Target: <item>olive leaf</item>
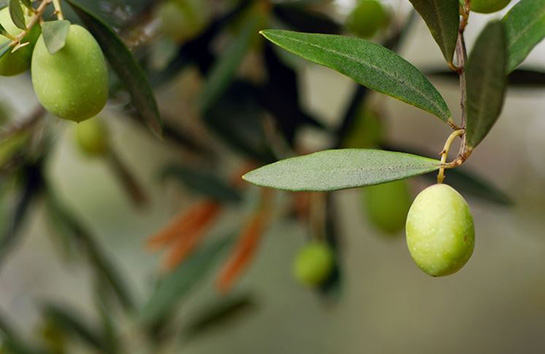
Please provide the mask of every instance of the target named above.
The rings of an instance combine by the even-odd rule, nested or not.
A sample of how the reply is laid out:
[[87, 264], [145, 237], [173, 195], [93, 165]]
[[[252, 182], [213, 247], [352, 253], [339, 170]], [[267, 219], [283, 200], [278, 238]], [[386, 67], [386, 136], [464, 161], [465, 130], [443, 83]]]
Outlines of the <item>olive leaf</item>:
[[487, 25], [478, 38], [466, 65], [467, 87], [467, 142], [470, 147], [474, 148], [485, 138], [500, 115], [503, 107], [507, 84], [507, 44], [505, 31], [503, 23], [499, 21], [492, 21]]
[[26, 21], [23, 10], [22, 8], [19, 0], [10, 0], [9, 5], [9, 11], [11, 18], [13, 22], [17, 27], [21, 29], [26, 30]]
[[219, 178], [213, 174], [202, 171], [196, 170], [186, 166], [177, 164], [173, 164], [166, 167], [162, 172], [161, 177], [165, 179], [170, 177], [174, 177], [187, 186], [192, 191], [221, 202], [239, 202], [241, 199], [240, 193], [225, 183]]
[[378, 150], [352, 149], [341, 149], [339, 150], [327, 150], [303, 156], [286, 159], [260, 168], [246, 174], [243, 178], [247, 181], [260, 186], [293, 191], [331, 191], [378, 184], [406, 178], [430, 172], [439, 169], [441, 165], [440, 161], [419, 156], [403, 153]]
[[55, 54], [55, 53], [64, 48], [69, 32], [71, 23], [66, 20], [60, 20], [56, 21], [50, 21], [42, 23], [42, 33], [46, 47], [51, 55]]
[[225, 250], [234, 240], [233, 234], [214, 241], [195, 253], [186, 261], [177, 267], [173, 272], [162, 279], [147, 303], [139, 314], [139, 318], [142, 323], [154, 323], [169, 316], [174, 307], [193, 289], [195, 284], [202, 280]]
[[212, 68], [207, 78], [206, 84], [203, 88], [199, 97], [199, 111], [206, 112], [210, 107], [229, 85], [233, 78], [239, 65], [251, 46], [252, 40], [261, 25], [263, 21], [261, 16], [251, 16], [246, 19], [243, 25], [242, 29], [240, 33], [225, 51], [218, 59]]
[[144, 71], [131, 52], [115, 32], [106, 23], [72, 0], [66, 0], [71, 6], [98, 42], [112, 67], [130, 94], [132, 103], [152, 131], [158, 136], [162, 136], [162, 121], [154, 94]]
[[358, 83], [376, 91], [390, 96], [417, 107], [434, 115], [446, 122], [451, 121], [451, 114], [447, 105], [438, 91], [419, 70], [394, 52], [374, 43], [361, 39], [335, 35], [311, 34], [280, 30], [265, 30], [261, 32], [267, 39], [285, 49], [308, 60], [333, 69], [349, 77]]
[[21, 1], [25, 7], [31, 10], [33, 10], [32, 5], [32, 0], [21, 0]]
[[508, 52], [509, 56], [508, 63], [508, 72], [512, 72], [528, 55], [535, 46], [545, 38], [545, 0], [522, 0], [511, 9], [506, 15], [503, 20], [506, 29], [508, 46]]
[[458, 36], [459, 22], [459, 0], [409, 0], [422, 17], [426, 23], [432, 35], [439, 46], [447, 62], [452, 62]]

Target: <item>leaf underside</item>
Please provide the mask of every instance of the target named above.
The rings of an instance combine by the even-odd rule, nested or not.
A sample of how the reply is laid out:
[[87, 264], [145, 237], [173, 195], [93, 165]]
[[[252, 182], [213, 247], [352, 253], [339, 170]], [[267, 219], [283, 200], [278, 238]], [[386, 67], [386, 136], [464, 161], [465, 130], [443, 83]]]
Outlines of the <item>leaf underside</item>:
[[406, 178], [430, 172], [439, 169], [441, 165], [440, 161], [406, 153], [377, 150], [353, 149], [343, 149], [339, 150], [328, 150], [307, 155], [283, 160], [260, 168], [246, 174], [243, 178], [251, 183], [261, 186], [293, 191], [332, 191], [378, 184]]

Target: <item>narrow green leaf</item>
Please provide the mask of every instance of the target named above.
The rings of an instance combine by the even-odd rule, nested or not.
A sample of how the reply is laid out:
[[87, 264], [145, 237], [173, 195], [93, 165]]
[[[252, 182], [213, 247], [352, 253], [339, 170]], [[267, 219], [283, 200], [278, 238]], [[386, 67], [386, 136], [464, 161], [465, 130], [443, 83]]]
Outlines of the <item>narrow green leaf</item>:
[[507, 45], [505, 31], [503, 23], [499, 21], [492, 21], [485, 28], [480, 35], [475, 44], [466, 66], [467, 86], [467, 142], [470, 147], [474, 148], [485, 138], [497, 120], [502, 111], [507, 84]]
[[248, 16], [244, 24], [240, 33], [215, 63], [207, 79], [206, 83], [201, 92], [199, 99], [199, 111], [206, 112], [210, 107], [225, 90], [229, 85], [236, 73], [237, 69], [241, 63], [244, 57], [251, 47], [252, 41], [263, 21], [259, 16]]
[[9, 10], [11, 18], [13, 22], [18, 28], [22, 29], [26, 29], [26, 21], [23, 10], [22, 8], [19, 0], [10, 0], [9, 5]]
[[377, 44], [361, 39], [335, 35], [309, 34], [280, 30], [265, 30], [260, 32], [272, 42], [289, 51], [306, 59], [333, 69], [349, 77], [358, 83], [376, 91], [390, 96], [417, 107], [435, 115], [445, 122], [449, 121], [451, 114], [447, 105], [437, 90], [417, 68], [393, 52]]
[[202, 311], [191, 320], [182, 333], [184, 338], [191, 339], [197, 336], [205, 333], [210, 329], [228, 325], [233, 320], [256, 309], [256, 301], [250, 295], [246, 294], [221, 299], [211, 304], [207, 304]]
[[162, 280], [141, 312], [139, 318], [144, 323], [153, 323], [166, 317], [172, 312], [175, 307], [211, 269], [223, 252], [233, 241], [233, 235], [217, 240], [195, 253], [186, 261]]
[[535, 46], [545, 38], [545, 0], [522, 0], [515, 5], [503, 19], [505, 25], [507, 36], [509, 58], [508, 63], [508, 72], [515, 70], [524, 60]]
[[439, 46], [447, 62], [452, 62], [457, 40], [460, 19], [459, 10], [459, 0], [409, 0], [422, 17], [426, 23], [432, 35]]
[[[8, 33], [6, 29], [4, 28], [2, 24], [0, 24], [0, 35], [4, 35]], [[11, 41], [8, 41], [8, 45], [9, 43]]]
[[54, 323], [65, 332], [87, 344], [87, 345], [96, 349], [101, 352], [106, 353], [107, 346], [98, 329], [89, 324], [73, 309], [69, 309], [66, 307], [53, 304], [48, 304], [43, 307], [43, 311], [46, 317]]
[[440, 161], [410, 154], [377, 150], [353, 149], [342, 149], [340, 150], [328, 150], [307, 155], [283, 160], [260, 168], [246, 174], [243, 178], [251, 183], [261, 186], [293, 191], [331, 191], [344, 189], [378, 184], [406, 178], [430, 172], [439, 169], [441, 165]]
[[232, 188], [215, 175], [194, 169], [181, 165], [171, 165], [162, 170], [162, 178], [165, 179], [171, 177], [175, 177], [184, 184], [192, 191], [221, 202], [239, 202], [241, 197], [237, 190]]
[[11, 41], [7, 41], [0, 45], [0, 58], [4, 56], [6, 54], [11, 50]]
[[71, 23], [66, 20], [60, 20], [58, 21], [50, 21], [42, 23], [42, 32], [45, 44], [50, 54], [54, 54], [60, 50], [65, 46], [66, 40], [69, 33]]
[[162, 122], [155, 97], [152, 89], [145, 73], [131, 52], [115, 32], [106, 23], [72, 0], [66, 0], [71, 6], [98, 42], [112, 67], [128, 91], [131, 97], [131, 102], [138, 111], [140, 115], [150, 128], [158, 136], [162, 136]]

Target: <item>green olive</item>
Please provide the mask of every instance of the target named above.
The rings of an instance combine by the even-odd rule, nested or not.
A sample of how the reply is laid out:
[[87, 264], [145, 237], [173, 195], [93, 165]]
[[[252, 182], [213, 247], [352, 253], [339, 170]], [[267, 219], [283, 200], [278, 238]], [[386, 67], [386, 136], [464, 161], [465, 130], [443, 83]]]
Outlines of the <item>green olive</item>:
[[80, 150], [85, 154], [91, 156], [103, 156], [107, 154], [109, 150], [109, 136], [107, 126], [97, 117], [96, 117], [77, 124], [76, 130], [76, 142]]
[[356, 7], [353, 10], [348, 17], [346, 25], [348, 30], [357, 36], [364, 38], [371, 38], [375, 36], [378, 31], [388, 26], [390, 19], [389, 14], [379, 0], [360, 0]]
[[[512, 0], [471, 0], [471, 11], [479, 13], [483, 13], [486, 14], [496, 12], [501, 10], [507, 6]], [[463, 0], [460, 1], [463, 2]]]
[[415, 200], [409, 211], [406, 226], [406, 238], [409, 251], [416, 264], [426, 273], [434, 277], [443, 276], [455, 273], [465, 265], [473, 253], [475, 239], [474, 222], [468, 205], [462, 196], [450, 186], [443, 184], [436, 184], [422, 191]]
[[99, 45], [90, 33], [83, 27], [76, 25], [71, 25], [69, 34], [64, 48], [52, 55], [48, 52], [42, 35], [38, 40], [32, 58], [32, 80], [35, 92], [39, 101], [47, 111], [61, 118], [79, 122], [97, 115], [104, 107], [107, 101], [109, 88], [108, 79], [108, 72], [105, 59]]
[[[41, 32], [40, 25], [35, 25], [27, 35], [23, 38], [22, 43], [28, 42], [29, 44], [13, 53], [9, 52], [0, 58], [0, 76], [12, 76], [20, 74], [28, 70], [31, 64], [32, 53], [36, 42]], [[9, 9], [7, 8], [0, 10], [0, 23], [9, 34], [13, 36], [17, 36], [22, 33], [22, 30], [15, 26], [9, 13]], [[12, 41], [4, 36], [0, 36], [0, 46]]]
[[295, 278], [304, 285], [309, 286], [317, 286], [324, 282], [330, 275], [334, 268], [334, 256], [330, 247], [324, 242], [313, 241], [302, 249], [300, 251], [295, 260], [293, 270]]
[[369, 219], [376, 228], [386, 234], [395, 235], [404, 229], [407, 216], [412, 200], [406, 180], [392, 182], [363, 188], [364, 205]]
[[158, 16], [160, 20], [162, 32], [168, 37], [177, 42], [183, 42], [194, 38], [198, 35], [205, 29], [209, 19], [208, 10], [204, 5], [202, 0], [167, 0], [159, 7]]
[[384, 130], [383, 121], [376, 111], [364, 107], [360, 109], [352, 128], [350, 130], [343, 144], [343, 148], [359, 148], [363, 149], [370, 148], [377, 148], [382, 143], [384, 136]]

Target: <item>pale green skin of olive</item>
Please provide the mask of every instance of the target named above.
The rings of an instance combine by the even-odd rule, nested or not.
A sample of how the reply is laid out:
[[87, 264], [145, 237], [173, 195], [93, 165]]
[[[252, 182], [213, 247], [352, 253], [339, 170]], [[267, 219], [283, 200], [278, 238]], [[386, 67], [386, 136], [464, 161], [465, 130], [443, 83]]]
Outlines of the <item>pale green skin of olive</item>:
[[307, 286], [311, 287], [320, 285], [329, 277], [333, 270], [334, 266], [334, 256], [330, 247], [325, 242], [312, 242], [303, 248], [296, 257], [293, 268], [294, 277], [301, 283]]
[[374, 37], [378, 31], [388, 26], [390, 20], [390, 16], [380, 1], [374, 0], [360, 0], [357, 5], [348, 17], [346, 25], [348, 30], [359, 37], [368, 39]]
[[379, 230], [384, 234], [389, 235], [397, 235], [404, 229], [409, 209], [410, 209], [412, 200], [406, 179], [393, 182], [372, 186], [366, 187], [362, 189], [363, 202], [369, 221]]
[[[493, 13], [501, 10], [505, 8], [512, 0], [471, 0], [471, 11], [474, 12], [486, 14]], [[463, 4], [465, 0], [459, 0]]]
[[436, 277], [450, 275], [461, 269], [467, 262], [473, 253], [475, 240], [474, 222], [468, 205], [462, 196], [450, 186], [443, 184], [436, 184], [426, 189], [419, 194], [411, 207], [407, 218], [406, 229], [407, 246], [412, 257], [421, 270], [430, 275]]
[[89, 156], [105, 156], [109, 151], [109, 134], [106, 124], [97, 117], [96, 117], [77, 124], [75, 138], [80, 151]]
[[76, 25], [71, 25], [68, 37], [64, 48], [52, 55], [48, 52], [42, 35], [37, 41], [32, 60], [32, 80], [35, 92], [39, 101], [46, 110], [60, 118], [80, 122], [97, 115], [106, 105], [109, 90], [107, 65], [99, 45], [90, 33], [83, 27]]
[[161, 22], [161, 30], [166, 36], [177, 42], [183, 42], [194, 38], [202, 32], [207, 25], [208, 19], [207, 9], [203, 5], [201, 0], [167, 0], [159, 8], [158, 16]]
[[[13, 53], [9, 51], [0, 58], [0, 76], [14, 76], [26, 72], [30, 67], [33, 50], [36, 42], [41, 33], [40, 25], [35, 25], [27, 35], [23, 38], [22, 43], [28, 42], [29, 44]], [[10, 35], [17, 36], [22, 33], [22, 30], [15, 26], [15, 25], [11, 19], [8, 8], [0, 9], [0, 23]], [[4, 36], [0, 36], [0, 46], [12, 41]], [[27, 22], [29, 19], [27, 16]]]

